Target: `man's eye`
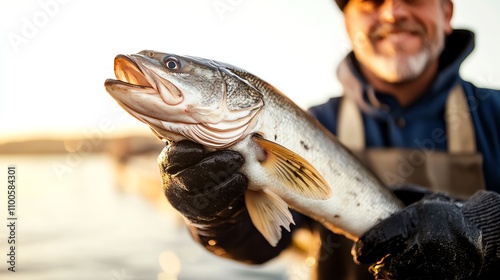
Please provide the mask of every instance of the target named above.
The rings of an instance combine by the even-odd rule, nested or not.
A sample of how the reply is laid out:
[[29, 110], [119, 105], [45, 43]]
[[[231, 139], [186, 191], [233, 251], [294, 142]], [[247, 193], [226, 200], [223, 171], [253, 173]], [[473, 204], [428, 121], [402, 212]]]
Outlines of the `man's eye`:
[[374, 7], [377, 7], [383, 4], [385, 0], [361, 0], [361, 4], [362, 3], [366, 5], [370, 5]]

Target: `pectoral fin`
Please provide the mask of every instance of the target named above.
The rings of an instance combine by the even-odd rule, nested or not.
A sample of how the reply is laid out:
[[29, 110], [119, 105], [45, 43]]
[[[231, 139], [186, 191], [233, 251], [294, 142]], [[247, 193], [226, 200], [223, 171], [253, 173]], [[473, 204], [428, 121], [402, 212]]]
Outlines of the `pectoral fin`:
[[265, 160], [262, 163], [266, 168], [275, 174], [278, 179], [282, 182], [284, 187], [288, 188], [292, 192], [307, 198], [318, 199], [325, 200], [331, 196], [331, 190], [325, 180], [313, 166], [299, 155], [276, 143], [260, 137], [253, 137], [253, 139], [265, 152], [267, 156]]
[[293, 218], [288, 208], [288, 205], [280, 198], [275, 194], [267, 190], [259, 191], [247, 190], [245, 196], [245, 201], [251, 219], [254, 225], [269, 243], [274, 247], [276, 246], [281, 237], [281, 226], [290, 231], [289, 225], [294, 223]]

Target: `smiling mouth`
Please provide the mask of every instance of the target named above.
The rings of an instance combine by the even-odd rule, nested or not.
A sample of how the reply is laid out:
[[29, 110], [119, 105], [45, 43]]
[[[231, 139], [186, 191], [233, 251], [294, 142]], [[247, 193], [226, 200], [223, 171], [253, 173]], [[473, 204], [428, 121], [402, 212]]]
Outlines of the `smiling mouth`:
[[381, 33], [376, 35], [375, 38], [377, 40], [382, 40], [395, 37], [412, 36], [418, 36], [419, 34], [418, 32], [410, 31], [398, 30], [400, 31], [394, 31]]

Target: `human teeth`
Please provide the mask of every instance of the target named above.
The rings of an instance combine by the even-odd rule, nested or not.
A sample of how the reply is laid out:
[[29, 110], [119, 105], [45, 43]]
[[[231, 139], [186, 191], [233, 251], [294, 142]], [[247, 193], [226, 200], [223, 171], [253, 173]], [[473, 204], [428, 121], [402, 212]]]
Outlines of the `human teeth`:
[[391, 38], [398, 39], [402, 38], [409, 35], [407, 34], [409, 33], [392, 33], [390, 34], [386, 37]]

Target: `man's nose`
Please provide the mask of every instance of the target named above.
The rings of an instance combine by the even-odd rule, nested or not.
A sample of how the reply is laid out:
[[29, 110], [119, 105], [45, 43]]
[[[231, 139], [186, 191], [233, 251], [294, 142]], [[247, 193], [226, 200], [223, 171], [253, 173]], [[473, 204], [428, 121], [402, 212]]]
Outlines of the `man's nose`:
[[407, 4], [400, 0], [386, 0], [379, 8], [379, 14], [380, 20], [389, 23], [394, 23], [408, 16], [409, 14]]

